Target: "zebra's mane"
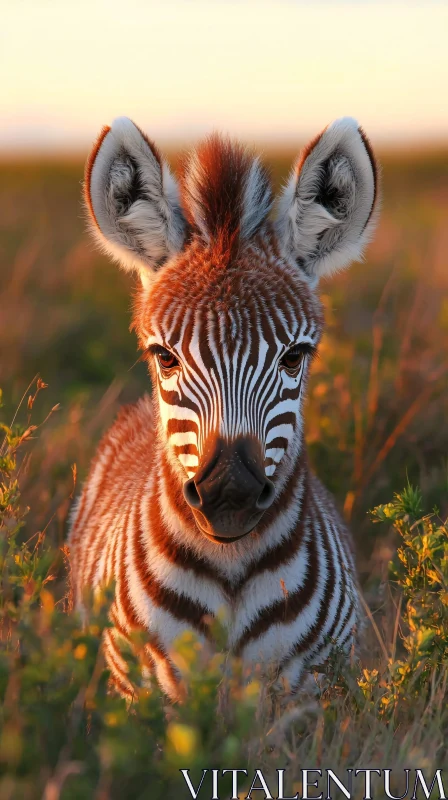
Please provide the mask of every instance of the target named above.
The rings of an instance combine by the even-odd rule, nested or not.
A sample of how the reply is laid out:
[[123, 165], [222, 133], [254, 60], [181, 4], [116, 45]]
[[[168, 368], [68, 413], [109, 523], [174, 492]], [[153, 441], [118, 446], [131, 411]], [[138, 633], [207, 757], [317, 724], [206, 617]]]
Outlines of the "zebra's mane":
[[269, 173], [257, 156], [240, 144], [214, 133], [188, 155], [183, 164], [181, 179], [181, 195], [184, 212], [194, 232], [200, 236], [207, 244], [213, 241], [231, 249], [234, 244], [242, 240], [247, 240], [254, 236], [265, 223], [273, 202], [273, 198]]

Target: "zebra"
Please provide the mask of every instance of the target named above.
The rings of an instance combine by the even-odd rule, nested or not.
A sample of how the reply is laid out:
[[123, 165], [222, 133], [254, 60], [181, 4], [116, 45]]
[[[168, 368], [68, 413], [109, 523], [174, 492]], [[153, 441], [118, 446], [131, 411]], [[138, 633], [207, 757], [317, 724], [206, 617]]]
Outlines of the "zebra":
[[317, 352], [323, 328], [323, 312], [317, 292], [318, 281], [360, 259], [374, 229], [378, 204], [378, 170], [369, 140], [354, 118], [342, 118], [329, 125], [302, 151], [280, 195], [275, 211], [269, 171], [249, 148], [215, 133], [185, 157], [177, 180], [154, 143], [128, 118], [119, 118], [101, 132], [86, 164], [84, 194], [91, 229], [98, 244], [123, 268], [139, 275], [131, 322], [151, 377], [152, 394], [125, 408], [100, 443], [83, 490], [75, 506], [69, 538], [76, 606], [82, 611], [86, 587], [99, 588], [114, 580], [114, 595], [103, 645], [112, 683], [121, 696], [131, 699], [136, 693], [121, 646], [136, 630], [145, 632], [139, 655], [143, 667], [172, 701], [183, 699], [185, 688], [174, 654], [176, 639], [188, 628], [213, 649], [212, 621], [224, 609], [228, 652], [267, 672], [272, 668], [287, 692], [298, 691], [312, 665], [323, 664], [335, 646], [348, 657], [356, 642], [362, 611], [351, 538], [330, 495], [310, 469], [303, 429], [303, 405], [310, 365]]

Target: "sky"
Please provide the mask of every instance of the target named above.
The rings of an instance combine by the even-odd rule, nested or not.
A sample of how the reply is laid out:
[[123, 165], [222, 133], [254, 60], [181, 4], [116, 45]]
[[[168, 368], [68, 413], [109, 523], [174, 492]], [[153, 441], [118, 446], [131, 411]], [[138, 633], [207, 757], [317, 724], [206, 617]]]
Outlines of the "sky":
[[300, 2], [273, 0], [75, 0], [1, 0], [0, 65], [2, 80], [0, 111], [0, 150], [83, 151], [103, 125], [122, 115], [129, 116], [157, 142], [188, 142], [213, 130], [221, 130], [248, 141], [293, 143], [314, 135], [333, 119], [347, 115], [356, 117], [375, 143], [448, 142], [448, 2], [372, 2]]

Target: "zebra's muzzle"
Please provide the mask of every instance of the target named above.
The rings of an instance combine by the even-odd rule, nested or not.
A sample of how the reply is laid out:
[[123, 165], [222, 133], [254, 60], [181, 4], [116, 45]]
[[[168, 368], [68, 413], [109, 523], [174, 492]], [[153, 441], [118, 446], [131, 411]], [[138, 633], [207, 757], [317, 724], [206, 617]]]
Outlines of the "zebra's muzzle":
[[230, 442], [219, 437], [214, 439], [207, 447], [196, 475], [184, 484], [184, 496], [192, 511], [199, 529], [209, 538], [219, 543], [236, 541], [254, 530], [267, 508], [271, 506], [275, 497], [275, 486], [265, 475], [260, 444], [254, 437], [238, 437]]

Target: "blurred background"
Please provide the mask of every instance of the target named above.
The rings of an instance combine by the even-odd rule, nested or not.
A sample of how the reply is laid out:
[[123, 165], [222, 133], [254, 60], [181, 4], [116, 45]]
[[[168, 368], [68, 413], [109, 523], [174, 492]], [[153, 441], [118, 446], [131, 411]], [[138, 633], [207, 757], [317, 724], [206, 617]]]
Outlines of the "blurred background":
[[0, 113], [0, 385], [3, 389], [4, 417], [8, 423], [34, 376], [39, 373], [48, 386], [35, 403], [33, 422], [41, 422], [56, 403], [61, 405], [37, 434], [23, 478], [31, 533], [46, 526], [57, 542], [63, 542], [73, 486], [72, 464], [77, 464], [78, 492], [101, 433], [108, 427], [121, 403], [132, 401], [150, 387], [144, 366], [139, 362], [134, 335], [129, 333], [132, 280], [96, 252], [87, 235], [80, 198], [84, 159], [100, 128], [119, 115], [131, 116], [162, 148], [175, 168], [182, 150], [199, 137], [217, 128], [261, 148], [279, 188], [301, 146], [335, 117], [354, 115], [366, 129], [383, 167], [383, 207], [378, 231], [364, 262], [320, 287], [328, 322], [319, 360], [315, 363], [307, 406], [307, 431], [313, 465], [335, 496], [355, 535], [363, 580], [377, 586], [394, 547], [394, 540], [379, 537], [366, 512], [376, 504], [389, 500], [409, 480], [421, 483], [428, 511], [445, 496], [448, 513], [448, 105], [445, 98], [448, 82], [447, 3], [242, 2], [183, 0], [152, 2], [18, 0], [2, 5], [0, 52], [3, 80]]

